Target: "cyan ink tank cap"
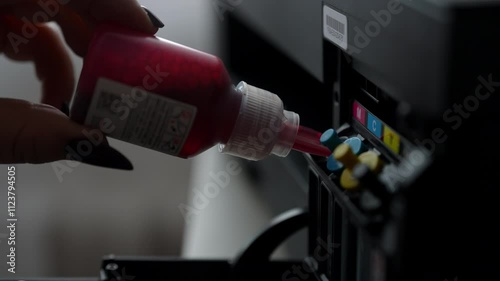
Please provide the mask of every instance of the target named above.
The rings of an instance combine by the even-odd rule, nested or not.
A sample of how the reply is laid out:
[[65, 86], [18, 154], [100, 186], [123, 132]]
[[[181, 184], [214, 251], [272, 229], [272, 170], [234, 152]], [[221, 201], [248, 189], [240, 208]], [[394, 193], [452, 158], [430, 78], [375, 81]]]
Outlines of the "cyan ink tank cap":
[[[343, 164], [336, 160], [333, 156], [333, 154], [329, 156], [327, 160], [327, 169], [332, 172], [337, 173], [342, 171], [344, 167]], [[348, 143], [351, 147], [352, 150], [356, 149], [351, 145], [357, 145], [357, 142], [355, 141], [347, 142], [348, 138], [346, 137], [341, 137], [338, 139], [340, 139], [342, 143]]]
[[343, 142], [339, 137], [337, 133], [334, 129], [330, 129], [326, 131], [325, 131], [320, 138], [320, 142], [325, 146], [332, 151], [339, 145]]
[[352, 137], [352, 138], [347, 139], [344, 143], [348, 144], [351, 148], [353, 152], [355, 155], [359, 155], [362, 153], [367, 151], [367, 148], [360, 138], [356, 137]]
[[341, 170], [345, 167], [341, 163], [334, 158], [333, 155], [330, 155], [327, 160], [327, 169], [330, 171], [335, 173], [338, 172], [343, 171]]

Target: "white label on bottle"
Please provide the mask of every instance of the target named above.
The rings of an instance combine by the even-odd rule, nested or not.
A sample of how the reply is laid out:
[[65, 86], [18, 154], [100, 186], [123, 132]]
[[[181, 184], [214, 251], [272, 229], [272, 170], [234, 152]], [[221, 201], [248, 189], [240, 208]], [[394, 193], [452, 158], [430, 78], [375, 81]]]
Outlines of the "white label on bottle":
[[344, 50], [347, 50], [348, 47], [347, 18], [346, 16], [336, 11], [325, 5], [323, 9], [323, 31], [324, 37], [328, 39]]
[[175, 156], [179, 154], [190, 131], [197, 112], [196, 107], [149, 92], [139, 87], [133, 87], [107, 79], [103, 78], [98, 80], [92, 100], [85, 121], [85, 125], [99, 129], [109, 136], [127, 142]]

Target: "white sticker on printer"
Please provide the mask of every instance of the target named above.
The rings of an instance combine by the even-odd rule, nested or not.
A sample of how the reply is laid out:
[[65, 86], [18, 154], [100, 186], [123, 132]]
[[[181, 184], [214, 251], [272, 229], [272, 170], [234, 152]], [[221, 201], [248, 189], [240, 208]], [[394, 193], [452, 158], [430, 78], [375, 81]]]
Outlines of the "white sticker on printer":
[[323, 11], [323, 31], [324, 37], [328, 39], [341, 48], [347, 51], [348, 44], [347, 17], [344, 15], [336, 11], [325, 5]]

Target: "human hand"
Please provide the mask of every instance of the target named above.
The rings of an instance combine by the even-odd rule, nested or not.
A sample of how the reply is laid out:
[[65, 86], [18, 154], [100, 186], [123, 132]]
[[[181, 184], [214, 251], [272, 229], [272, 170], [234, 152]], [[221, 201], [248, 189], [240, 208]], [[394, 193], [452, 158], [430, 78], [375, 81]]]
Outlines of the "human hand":
[[[4, 53], [8, 58], [18, 61], [34, 61], [37, 78], [42, 82], [41, 104], [35, 104], [21, 100], [0, 98], [0, 163], [8, 164], [21, 163], [45, 163], [69, 158], [68, 147], [75, 151], [79, 141], [86, 139], [89, 129], [71, 121], [68, 117], [68, 107], [75, 85], [75, 79], [72, 65], [68, 51], [56, 32], [46, 23], [53, 20], [60, 26], [67, 45], [79, 56], [85, 56], [95, 26], [100, 23], [109, 22], [126, 26], [139, 31], [154, 34], [163, 24], [148, 10], [143, 8], [134, 0], [104, 0], [100, 1], [82, 0], [0, 0], [0, 53]], [[104, 141], [94, 146], [91, 154], [83, 157], [71, 157], [71, 159], [94, 165], [122, 169], [132, 169], [132, 165], [122, 154], [110, 147], [102, 133], [94, 131], [93, 134], [100, 134]]]

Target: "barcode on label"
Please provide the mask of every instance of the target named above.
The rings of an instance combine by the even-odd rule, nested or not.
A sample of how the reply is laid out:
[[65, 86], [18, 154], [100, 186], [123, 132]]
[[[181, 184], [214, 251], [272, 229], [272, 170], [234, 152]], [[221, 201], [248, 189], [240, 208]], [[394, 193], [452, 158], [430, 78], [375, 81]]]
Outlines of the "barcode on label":
[[343, 35], [345, 35], [345, 24], [328, 15], [326, 17], [326, 21], [327, 25]]
[[347, 51], [348, 45], [348, 26], [347, 17], [343, 14], [325, 5], [323, 11], [323, 33], [324, 37], [328, 39], [335, 44], [341, 48]]

